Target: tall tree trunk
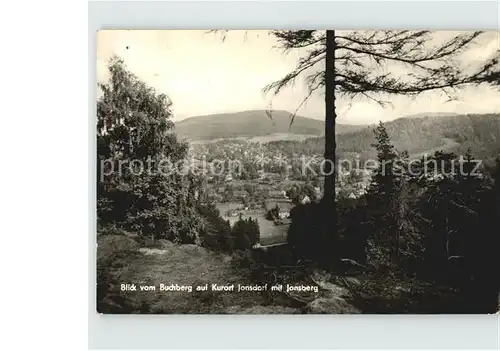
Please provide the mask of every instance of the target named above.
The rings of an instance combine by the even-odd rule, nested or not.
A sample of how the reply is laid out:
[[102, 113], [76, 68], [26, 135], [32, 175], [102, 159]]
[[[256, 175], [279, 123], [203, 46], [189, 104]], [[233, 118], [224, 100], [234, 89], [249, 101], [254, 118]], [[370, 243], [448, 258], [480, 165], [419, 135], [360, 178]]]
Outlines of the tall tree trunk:
[[[493, 235], [495, 239], [493, 240], [494, 244], [491, 246], [498, 248], [500, 244], [500, 241], [498, 235], [498, 228], [500, 228], [500, 154], [497, 158], [496, 169], [496, 174], [494, 188], [495, 192], [496, 212], [495, 220], [492, 219], [492, 226], [493, 228], [490, 235]], [[493, 255], [494, 258], [492, 267], [496, 267], [494, 276], [496, 276], [493, 281], [494, 290], [496, 294], [496, 312], [500, 312], [500, 255]]]
[[325, 174], [324, 185], [324, 196], [323, 198], [332, 208], [335, 212], [335, 175], [336, 171], [335, 166], [335, 151], [336, 147], [335, 140], [335, 121], [336, 117], [335, 106], [335, 30], [327, 30], [326, 42], [325, 83], [325, 149], [324, 153], [325, 163], [324, 170]]
[[336, 235], [337, 235], [336, 224], [335, 184], [336, 164], [335, 152], [336, 148], [335, 139], [335, 121], [336, 117], [335, 106], [335, 51], [336, 47], [334, 30], [327, 30], [326, 37], [325, 87], [325, 150], [324, 157], [325, 161], [323, 169], [325, 176], [324, 180], [323, 211], [323, 219], [322, 234], [325, 245], [323, 245], [322, 255], [328, 265], [333, 266], [338, 262], [337, 244]]

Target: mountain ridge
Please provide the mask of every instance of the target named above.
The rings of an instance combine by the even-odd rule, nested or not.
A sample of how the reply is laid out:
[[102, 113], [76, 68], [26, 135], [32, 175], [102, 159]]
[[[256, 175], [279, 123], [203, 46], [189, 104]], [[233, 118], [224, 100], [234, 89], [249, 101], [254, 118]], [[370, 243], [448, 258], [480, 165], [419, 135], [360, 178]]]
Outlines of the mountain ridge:
[[[255, 137], [266, 136], [274, 134], [291, 134], [313, 136], [324, 136], [324, 121], [297, 115], [295, 116], [292, 124], [290, 124], [292, 113], [284, 110], [272, 110], [269, 117], [267, 110], [247, 110], [232, 113], [224, 113], [196, 116], [189, 117], [175, 123], [175, 128], [178, 135], [191, 141], [202, 140], [225, 139], [244, 137]], [[362, 129], [366, 125], [337, 124], [337, 134]]]
[[[452, 116], [438, 117], [399, 118], [384, 124], [394, 146], [401, 151], [406, 150], [412, 155], [419, 155], [440, 150], [464, 154], [469, 147], [474, 155], [481, 158], [493, 157], [500, 154], [500, 113], [491, 113], [489, 114], [468, 114]], [[339, 134], [336, 139], [337, 150], [339, 154], [357, 153], [366, 158], [376, 158], [376, 152], [371, 145], [374, 141], [373, 130], [376, 124], [372, 124], [357, 131]], [[298, 153], [305, 152], [320, 155], [324, 153], [324, 138], [316, 137], [299, 142], [276, 141], [269, 143], [269, 147], [292, 148]]]
[[[315, 137], [324, 137], [324, 120], [296, 115], [292, 124], [290, 124], [292, 113], [285, 110], [274, 110], [268, 115], [269, 111], [256, 109], [224, 113], [218, 113], [188, 117], [178, 121], [174, 121], [176, 132], [180, 137], [192, 142], [203, 142], [224, 139], [253, 138], [257, 140], [261, 137], [265, 140], [300, 140]], [[423, 112], [410, 115], [405, 115], [383, 123], [391, 123], [402, 120], [446, 118], [461, 116], [460, 114], [449, 112]], [[367, 124], [354, 124], [336, 123], [336, 135], [357, 132], [372, 127], [379, 122], [375, 122]]]

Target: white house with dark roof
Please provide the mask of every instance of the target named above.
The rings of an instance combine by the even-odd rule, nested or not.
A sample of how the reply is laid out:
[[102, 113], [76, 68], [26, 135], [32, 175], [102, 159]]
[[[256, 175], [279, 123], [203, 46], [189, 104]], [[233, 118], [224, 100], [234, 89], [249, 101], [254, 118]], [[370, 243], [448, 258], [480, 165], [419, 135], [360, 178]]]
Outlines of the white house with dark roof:
[[265, 203], [265, 211], [269, 211], [277, 206], [279, 209], [278, 215], [280, 219], [290, 218], [290, 212], [293, 207], [293, 205], [290, 201], [270, 200], [266, 200]]

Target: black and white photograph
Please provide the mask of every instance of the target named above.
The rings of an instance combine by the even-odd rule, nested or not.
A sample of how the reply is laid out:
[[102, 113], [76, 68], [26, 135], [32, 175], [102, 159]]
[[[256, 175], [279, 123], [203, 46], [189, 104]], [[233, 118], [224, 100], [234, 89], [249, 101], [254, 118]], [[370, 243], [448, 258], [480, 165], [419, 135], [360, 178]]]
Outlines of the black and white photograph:
[[97, 31], [96, 172], [96, 311], [105, 314], [500, 314], [500, 31], [369, 30], [108, 30]]

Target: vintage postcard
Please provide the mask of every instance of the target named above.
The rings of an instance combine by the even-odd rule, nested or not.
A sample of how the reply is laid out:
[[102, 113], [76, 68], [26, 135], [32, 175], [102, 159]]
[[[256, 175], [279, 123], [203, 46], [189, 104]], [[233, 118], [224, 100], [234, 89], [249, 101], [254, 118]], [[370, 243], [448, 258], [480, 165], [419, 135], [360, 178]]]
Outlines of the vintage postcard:
[[500, 32], [330, 30], [102, 30], [97, 33], [97, 123], [96, 128], [97, 312], [107, 314], [381, 314], [497, 313], [499, 307], [500, 253]]

